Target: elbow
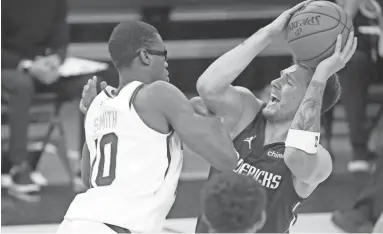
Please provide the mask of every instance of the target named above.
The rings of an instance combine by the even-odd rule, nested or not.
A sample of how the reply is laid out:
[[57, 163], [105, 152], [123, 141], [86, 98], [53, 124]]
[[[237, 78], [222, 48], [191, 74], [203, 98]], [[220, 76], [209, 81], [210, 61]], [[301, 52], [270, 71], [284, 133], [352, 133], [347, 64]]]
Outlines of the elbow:
[[284, 161], [285, 163], [289, 168], [294, 167], [298, 165], [303, 163], [302, 158], [306, 153], [300, 150], [294, 149], [295, 148], [286, 147], [284, 154]]
[[222, 156], [216, 159], [218, 159], [213, 165], [215, 168], [221, 171], [232, 171], [236, 168], [238, 161], [238, 159], [236, 155], [236, 152], [228, 154], [227, 152], [232, 152], [230, 151], [226, 151], [224, 154], [226, 155], [220, 155]]
[[[198, 154], [201, 156], [213, 167], [218, 170], [223, 172], [224, 171], [231, 171], [235, 169], [237, 165], [238, 161], [238, 158], [237, 153], [234, 148], [224, 147], [223, 148], [221, 144], [219, 147], [211, 147], [213, 146], [207, 147], [209, 148], [204, 147], [203, 154]], [[210, 149], [208, 150], [205, 149]]]
[[201, 97], [207, 97], [214, 96], [218, 93], [221, 86], [221, 81], [223, 77], [221, 73], [220, 75], [220, 70], [222, 70], [223, 69], [212, 68], [208, 68], [199, 78], [197, 81], [196, 86], [197, 91]]
[[300, 150], [295, 149], [287, 147], [285, 151], [284, 157], [284, 161], [286, 165], [294, 175], [296, 177], [300, 180], [308, 184], [318, 184], [322, 182], [329, 177], [332, 171], [332, 161], [330, 156], [327, 151], [323, 151], [321, 146], [317, 154], [308, 154]]
[[237, 164], [237, 158], [231, 157], [226, 159], [224, 164], [222, 164], [221, 169], [221, 171], [232, 171], [236, 168]]
[[208, 82], [204, 80], [202, 75], [198, 80], [196, 86], [196, 87], [198, 94], [202, 97], [207, 97], [213, 93], [213, 91], [211, 87], [210, 89]]
[[218, 170], [222, 172], [231, 171], [235, 170], [237, 163], [237, 161], [231, 160], [228, 160], [219, 162], [215, 163], [212, 163], [212, 166]]

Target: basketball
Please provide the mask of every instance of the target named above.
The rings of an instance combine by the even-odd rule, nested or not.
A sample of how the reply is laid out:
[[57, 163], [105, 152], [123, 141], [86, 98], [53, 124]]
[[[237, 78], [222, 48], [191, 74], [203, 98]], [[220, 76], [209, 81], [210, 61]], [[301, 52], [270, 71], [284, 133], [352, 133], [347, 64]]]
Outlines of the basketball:
[[353, 30], [353, 25], [352, 21], [342, 7], [334, 3], [327, 1], [316, 1], [310, 3], [304, 8], [294, 14], [290, 20], [287, 29], [287, 40], [295, 60], [311, 67], [315, 67], [323, 60], [331, 56], [334, 52], [338, 33], [342, 35], [342, 48], [344, 47], [347, 41], [349, 33]]

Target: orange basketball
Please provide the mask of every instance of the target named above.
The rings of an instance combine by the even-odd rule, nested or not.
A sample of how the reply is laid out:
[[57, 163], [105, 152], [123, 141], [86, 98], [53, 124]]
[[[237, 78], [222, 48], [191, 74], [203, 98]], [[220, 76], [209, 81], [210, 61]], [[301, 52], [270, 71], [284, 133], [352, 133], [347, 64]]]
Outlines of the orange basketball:
[[294, 14], [289, 22], [287, 30], [287, 39], [292, 51], [294, 59], [311, 67], [315, 67], [323, 60], [329, 57], [333, 54], [338, 34], [342, 34], [342, 48], [346, 43], [348, 38], [349, 32], [353, 30], [353, 25], [352, 21], [342, 7], [334, 3], [327, 1], [316, 1], [310, 3], [304, 8]]

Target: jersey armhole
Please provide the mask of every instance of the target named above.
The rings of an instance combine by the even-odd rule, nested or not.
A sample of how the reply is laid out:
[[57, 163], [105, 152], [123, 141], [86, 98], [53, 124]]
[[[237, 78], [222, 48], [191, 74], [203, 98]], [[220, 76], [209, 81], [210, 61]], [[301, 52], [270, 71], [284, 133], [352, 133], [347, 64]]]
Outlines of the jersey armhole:
[[131, 109], [134, 99], [136, 96], [139, 90], [144, 87], [145, 84], [140, 84], [133, 92], [130, 98], [129, 103], [129, 108]]
[[[130, 98], [129, 103], [129, 109], [131, 109], [133, 104], [134, 99], [139, 91], [139, 90], [145, 86], [145, 84], [140, 84], [133, 92]], [[164, 135], [169, 136], [173, 134], [174, 133], [174, 129], [168, 122], [169, 132], [162, 135]], [[146, 125], [144, 122], [143, 123]], [[134, 109], [134, 106], [133, 107]], [[138, 116], [138, 113], [137, 114]]]
[[249, 123], [249, 124], [240, 131], [232, 140], [233, 141], [237, 140], [237, 139], [241, 134], [244, 131], [249, 128], [250, 124], [251, 125], [258, 120], [258, 119], [263, 117], [262, 114], [262, 110], [265, 108], [266, 104], [267, 103], [262, 102], [261, 108], [259, 110], [255, 116]]

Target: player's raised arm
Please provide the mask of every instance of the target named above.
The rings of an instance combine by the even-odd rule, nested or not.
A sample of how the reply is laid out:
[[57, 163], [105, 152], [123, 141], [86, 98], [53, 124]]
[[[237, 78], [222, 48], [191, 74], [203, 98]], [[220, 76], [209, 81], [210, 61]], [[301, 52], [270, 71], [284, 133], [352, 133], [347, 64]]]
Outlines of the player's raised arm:
[[173, 127], [175, 132], [179, 135], [181, 139], [188, 147], [199, 155], [203, 157], [216, 168], [220, 170], [233, 170], [237, 164], [237, 155], [229, 135], [225, 130], [219, 118], [213, 116], [205, 117], [196, 114], [191, 105], [184, 94], [174, 86], [165, 82], [160, 81], [152, 84], [147, 87], [147, 92], [152, 94], [153, 100], [150, 100], [156, 104], [157, 109], [165, 117], [169, 124]]
[[322, 148], [319, 144], [320, 130], [320, 122], [322, 107], [323, 96], [327, 80], [346, 65], [356, 50], [357, 42], [353, 32], [350, 32], [345, 47], [341, 50], [342, 35], [338, 36], [334, 54], [330, 57], [322, 61], [317, 67], [304, 97], [291, 125], [286, 141], [286, 149], [284, 155], [284, 160], [291, 171], [299, 181], [315, 186], [324, 181], [330, 175], [332, 168], [332, 164], [330, 156], [327, 151]]
[[199, 94], [208, 108], [218, 116], [223, 117], [225, 126], [231, 133], [244, 115], [254, 116], [260, 109], [261, 105], [261, 101], [256, 98], [248, 89], [241, 87], [233, 87], [231, 84], [249, 64], [265, 47], [271, 43], [272, 39], [282, 33], [288, 21], [294, 13], [310, 1], [305, 1], [284, 12], [270, 24], [261, 29], [235, 48], [229, 51], [216, 60], [199, 78], [197, 84], [197, 89]]

